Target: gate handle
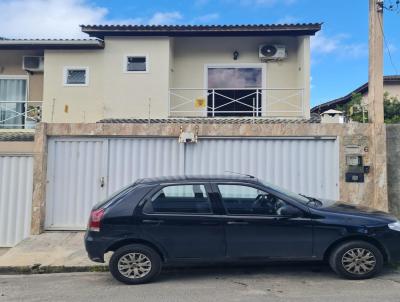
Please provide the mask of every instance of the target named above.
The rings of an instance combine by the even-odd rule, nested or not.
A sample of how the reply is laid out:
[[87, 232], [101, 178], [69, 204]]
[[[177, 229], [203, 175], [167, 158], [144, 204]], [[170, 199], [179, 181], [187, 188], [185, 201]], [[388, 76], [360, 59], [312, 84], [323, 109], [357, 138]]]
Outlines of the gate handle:
[[100, 180], [100, 187], [103, 188], [105, 184], [105, 177], [101, 177]]

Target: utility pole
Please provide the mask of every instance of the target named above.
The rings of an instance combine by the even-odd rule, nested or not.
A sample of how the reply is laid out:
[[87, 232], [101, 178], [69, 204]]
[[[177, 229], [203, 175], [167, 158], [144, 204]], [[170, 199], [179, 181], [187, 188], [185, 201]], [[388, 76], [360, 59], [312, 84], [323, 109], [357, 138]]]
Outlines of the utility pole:
[[373, 123], [384, 124], [383, 89], [383, 32], [382, 34], [383, 26], [383, 0], [369, 0], [369, 79], [368, 102], [368, 111], [369, 121]]
[[373, 181], [373, 194], [372, 207], [388, 211], [387, 173], [386, 133], [386, 128], [384, 122], [383, 89], [383, 15], [384, 5], [383, 0], [369, 0], [369, 79], [368, 102], [368, 114], [371, 130], [371, 137], [370, 142], [371, 146], [369, 154], [372, 169], [371, 174]]

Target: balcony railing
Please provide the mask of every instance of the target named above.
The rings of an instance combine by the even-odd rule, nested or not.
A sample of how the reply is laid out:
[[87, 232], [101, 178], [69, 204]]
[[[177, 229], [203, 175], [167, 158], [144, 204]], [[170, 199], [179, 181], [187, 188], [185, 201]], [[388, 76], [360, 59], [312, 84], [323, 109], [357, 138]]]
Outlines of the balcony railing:
[[301, 118], [305, 117], [304, 98], [304, 90], [292, 88], [271, 89], [251, 88], [215, 88], [211, 89], [191, 88], [171, 88], [169, 91], [169, 117], [236, 117], [240, 116], [247, 117], [270, 117]]
[[41, 112], [42, 102], [12, 101], [0, 101], [0, 129], [34, 129], [37, 122], [41, 121]]

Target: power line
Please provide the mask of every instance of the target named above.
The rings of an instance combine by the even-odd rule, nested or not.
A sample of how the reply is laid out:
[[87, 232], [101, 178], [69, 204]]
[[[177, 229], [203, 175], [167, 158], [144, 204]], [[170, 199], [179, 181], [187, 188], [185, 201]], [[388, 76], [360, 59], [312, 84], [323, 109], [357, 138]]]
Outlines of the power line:
[[398, 70], [395, 64], [394, 63], [390, 49], [390, 48], [387, 41], [384, 31], [381, 18], [378, 18], [382, 34], [385, 46], [390, 60], [392, 66], [396, 74], [398, 74]]

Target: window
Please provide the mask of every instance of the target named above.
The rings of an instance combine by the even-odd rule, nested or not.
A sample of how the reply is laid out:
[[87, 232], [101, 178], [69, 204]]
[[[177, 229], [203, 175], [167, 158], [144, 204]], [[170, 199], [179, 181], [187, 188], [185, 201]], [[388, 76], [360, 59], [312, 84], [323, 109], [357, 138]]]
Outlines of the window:
[[87, 86], [88, 84], [88, 68], [86, 67], [66, 67], [64, 70], [64, 85], [67, 86]]
[[217, 185], [220, 192], [223, 204], [228, 214], [239, 215], [279, 215], [279, 209], [283, 206], [285, 206], [285, 202], [273, 195], [252, 187], [241, 185]]
[[137, 73], [143, 72], [147, 72], [148, 70], [148, 60], [146, 55], [127, 55], [126, 58], [125, 62], [125, 66], [124, 68], [126, 72], [139, 72]]
[[169, 186], [165, 187], [156, 193], [149, 202], [147, 202], [144, 208], [144, 213], [173, 213], [196, 214], [206, 214], [211, 213], [211, 204], [206, 192], [204, 185], [193, 184], [195, 185], [183, 185]]

